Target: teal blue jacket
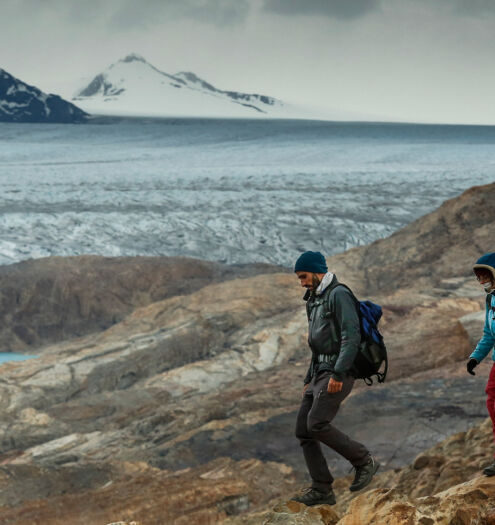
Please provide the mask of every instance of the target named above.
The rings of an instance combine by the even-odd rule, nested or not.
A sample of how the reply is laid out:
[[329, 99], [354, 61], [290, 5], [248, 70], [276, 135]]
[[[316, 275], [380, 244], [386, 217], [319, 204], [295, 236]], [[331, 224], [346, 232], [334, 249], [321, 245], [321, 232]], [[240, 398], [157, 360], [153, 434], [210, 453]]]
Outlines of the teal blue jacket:
[[[495, 308], [495, 294], [492, 292], [489, 296], [491, 300], [487, 300], [485, 321], [483, 333], [483, 336], [477, 345], [474, 351], [469, 358], [473, 358], [480, 362], [484, 359], [493, 348], [495, 343], [495, 312], [493, 308]], [[492, 353], [492, 360], [495, 361], [495, 353]]]

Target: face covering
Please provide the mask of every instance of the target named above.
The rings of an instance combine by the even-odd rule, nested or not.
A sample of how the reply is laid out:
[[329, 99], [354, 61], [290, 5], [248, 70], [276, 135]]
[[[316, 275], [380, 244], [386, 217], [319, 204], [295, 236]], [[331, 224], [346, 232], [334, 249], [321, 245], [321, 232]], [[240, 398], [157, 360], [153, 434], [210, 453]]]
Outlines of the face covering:
[[490, 293], [493, 289], [493, 286], [491, 282], [487, 282], [482, 285], [486, 293]]

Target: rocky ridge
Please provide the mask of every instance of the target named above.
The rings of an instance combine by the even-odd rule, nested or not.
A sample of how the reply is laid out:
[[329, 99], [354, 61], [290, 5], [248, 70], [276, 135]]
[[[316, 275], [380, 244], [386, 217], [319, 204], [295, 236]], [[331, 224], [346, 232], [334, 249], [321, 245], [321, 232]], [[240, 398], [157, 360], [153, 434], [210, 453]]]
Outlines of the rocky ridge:
[[280, 268], [265, 264], [228, 265], [183, 257], [122, 257], [116, 258], [86, 255], [70, 257], [53, 257], [27, 261], [0, 267], [0, 347], [4, 351], [14, 350], [24, 352], [49, 344], [103, 331], [122, 320], [136, 309], [167, 298], [191, 293], [209, 284], [265, 273], [281, 272]]
[[388, 237], [374, 242], [369, 245], [352, 249], [331, 258], [332, 267], [339, 273], [344, 272], [348, 281], [355, 289], [367, 293], [391, 294], [405, 287], [431, 294], [435, 292], [439, 295], [473, 295], [468, 285], [472, 276], [472, 263], [483, 253], [493, 248], [492, 232], [494, 218], [492, 202], [495, 196], [495, 184], [471, 187], [458, 197], [448, 200], [435, 211], [422, 217]]
[[[107, 483], [124, 483], [129, 470], [145, 477], [126, 492], [137, 506], [132, 494], [142, 493], [153, 479], [181, 478], [196, 497], [187, 509], [180, 495], [165, 502], [172, 520], [214, 522], [249, 510], [260, 511], [273, 499], [283, 500], [304, 481], [305, 472], [292, 428], [302, 380], [308, 359], [304, 341], [306, 320], [296, 279], [290, 274], [268, 274], [212, 284], [139, 307], [105, 331], [45, 347], [39, 360], [3, 365], [0, 386], [0, 434], [4, 479], [17, 479], [16, 500], [0, 493], [1, 516], [9, 516], [9, 524], [33, 507], [48, 520], [59, 514], [68, 520], [80, 494], [97, 495]], [[379, 274], [381, 260], [352, 251], [328, 260], [343, 281], [363, 280], [369, 288], [365, 294], [385, 306], [383, 329], [391, 354], [391, 381], [383, 388], [356, 388], [339, 417], [339, 425], [355, 435], [361, 425], [362, 440], [371, 443], [385, 466], [396, 470], [433, 443], [456, 431], [464, 431], [485, 417], [483, 386], [489, 362], [473, 378], [465, 376], [464, 361], [483, 322], [466, 323], [463, 319], [482, 310], [484, 302], [469, 272], [473, 258], [467, 249], [428, 282], [428, 271], [413, 268], [426, 262], [414, 252], [384, 272], [398, 275], [403, 268], [408, 288], [374, 290]], [[476, 217], [477, 212], [484, 216], [487, 224], [465, 222], [465, 233], [455, 227], [446, 232], [450, 242], [468, 246], [467, 238], [478, 238], [481, 252], [490, 250], [489, 226], [495, 222], [495, 212], [490, 213], [495, 185], [469, 191], [410, 228], [437, 227], [436, 212], [452, 221], [461, 206], [464, 217]], [[423, 471], [423, 478], [413, 477], [411, 483], [432, 494], [469, 479], [489, 457], [489, 433], [486, 426], [472, 432], [485, 436], [476, 460], [461, 445], [457, 466], [447, 461], [452, 449], [438, 451], [444, 462], [429, 459], [412, 473]], [[240, 487], [230, 511], [218, 514], [223, 488], [214, 496], [206, 496], [198, 484], [202, 474], [224, 468], [229, 485]], [[121, 519], [153, 523], [152, 501], [164, 503], [157, 488], [146, 508], [137, 507]], [[385, 471], [374, 489], [400, 487], [408, 471]], [[264, 486], [255, 496], [242, 482], [244, 465], [251, 465]], [[120, 497], [109, 489], [104, 499], [108, 514], [95, 504], [98, 520], [112, 521], [117, 517], [112, 501]], [[344, 478], [337, 514], [343, 517], [347, 503]], [[41, 479], [50, 480], [49, 491], [24, 490], [39, 485]], [[345, 470], [333, 456], [329, 460], [336, 473]], [[385, 238], [382, 249], [392, 252], [395, 241]], [[353, 268], [354, 254], [368, 265], [363, 268]], [[464, 455], [476, 470], [465, 470]], [[380, 434], [365, 425], [380, 425]], [[425, 497], [424, 492], [399, 497]], [[403, 243], [410, 244], [413, 234], [408, 233]], [[403, 447], [390, 447], [403, 439]]]
[[368, 489], [363, 494], [352, 494], [347, 489], [352, 480], [350, 476], [338, 479], [334, 485], [338, 503], [333, 507], [323, 505], [312, 508], [290, 501], [278, 504], [271, 510], [226, 519], [224, 523], [230, 525], [253, 525], [258, 524], [271, 525], [277, 523], [309, 525], [361, 525], [371, 523], [393, 525], [427, 525], [442, 524], [470, 525], [476, 523], [495, 523], [495, 478], [480, 477], [480, 470], [490, 460], [493, 443], [491, 422], [487, 420], [468, 431], [456, 434], [419, 455], [410, 466], [378, 474]]
[[27, 122], [68, 123], [83, 122], [89, 115], [76, 106], [57, 95], [47, 94], [35, 87], [27, 84], [16, 78], [4, 70], [0, 68], [0, 122]]

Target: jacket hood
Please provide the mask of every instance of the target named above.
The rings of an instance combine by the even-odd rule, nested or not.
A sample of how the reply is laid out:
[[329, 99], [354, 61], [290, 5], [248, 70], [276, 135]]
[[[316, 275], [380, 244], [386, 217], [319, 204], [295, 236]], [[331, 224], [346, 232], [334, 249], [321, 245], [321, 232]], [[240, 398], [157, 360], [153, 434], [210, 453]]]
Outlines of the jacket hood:
[[322, 279], [316, 291], [315, 290], [316, 295], [319, 295], [323, 294], [326, 289], [329, 286], [334, 283], [334, 278], [336, 281], [336, 276], [331, 272], [327, 272]]
[[485, 254], [477, 260], [473, 267], [473, 271], [476, 271], [478, 269], [483, 269], [488, 270], [491, 274], [494, 281], [495, 281], [495, 252]]

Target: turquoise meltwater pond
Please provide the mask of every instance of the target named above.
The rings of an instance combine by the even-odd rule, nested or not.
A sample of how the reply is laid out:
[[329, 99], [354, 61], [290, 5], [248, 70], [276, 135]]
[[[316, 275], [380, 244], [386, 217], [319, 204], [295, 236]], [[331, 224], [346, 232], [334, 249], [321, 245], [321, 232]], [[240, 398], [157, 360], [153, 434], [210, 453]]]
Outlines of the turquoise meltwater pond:
[[0, 352], [0, 364], [11, 361], [23, 361], [29, 359], [36, 358], [39, 356], [32, 355], [20, 354], [16, 353]]

